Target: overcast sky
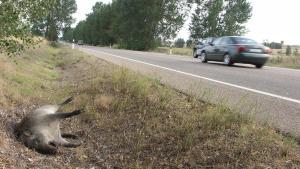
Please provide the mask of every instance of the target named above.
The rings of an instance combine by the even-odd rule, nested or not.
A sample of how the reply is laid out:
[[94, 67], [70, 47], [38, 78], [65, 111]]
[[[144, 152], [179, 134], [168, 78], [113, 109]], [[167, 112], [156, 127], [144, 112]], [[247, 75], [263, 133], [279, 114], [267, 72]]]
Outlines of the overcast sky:
[[[300, 44], [300, 0], [248, 0], [252, 3], [253, 9], [253, 16], [246, 25], [248, 30], [247, 36], [261, 42], [265, 39], [271, 41], [275, 41], [279, 42], [282, 40], [284, 40], [286, 44]], [[111, 0], [77, 0], [78, 9], [77, 13], [73, 15], [76, 18], [77, 22], [86, 18], [86, 14], [90, 13], [94, 4], [101, 1], [105, 3], [111, 2]], [[189, 35], [188, 26], [190, 21], [187, 21], [182, 30], [179, 32], [178, 37], [181, 37], [188, 40]]]

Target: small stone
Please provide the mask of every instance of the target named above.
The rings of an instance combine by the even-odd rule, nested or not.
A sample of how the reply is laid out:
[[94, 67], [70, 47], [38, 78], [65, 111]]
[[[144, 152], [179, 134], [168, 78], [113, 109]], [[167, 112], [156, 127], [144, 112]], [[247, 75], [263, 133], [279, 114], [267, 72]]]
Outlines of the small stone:
[[286, 164], [293, 162], [290, 160], [288, 160], [284, 163], [288, 163]]

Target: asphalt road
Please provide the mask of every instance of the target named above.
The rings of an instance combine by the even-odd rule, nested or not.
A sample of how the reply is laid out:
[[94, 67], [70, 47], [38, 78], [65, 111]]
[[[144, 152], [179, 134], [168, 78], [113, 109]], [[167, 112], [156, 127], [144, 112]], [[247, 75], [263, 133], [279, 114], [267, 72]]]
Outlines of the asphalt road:
[[210, 63], [202, 63], [197, 59], [182, 56], [170, 55], [148, 52], [143, 52], [124, 50], [85, 46], [76, 46], [76, 48], [84, 52], [92, 55], [139, 72], [155, 78], [159, 78], [162, 82], [185, 92], [191, 93], [205, 100], [215, 103], [220, 103], [228, 105], [231, 109], [247, 113], [251, 113], [256, 119], [269, 122], [273, 126], [298, 137], [300, 136], [300, 70], [270, 67], [265, 67], [261, 69], [257, 69], [251, 65], [244, 65], [240, 64], [235, 66], [229, 67], [222, 64], [214, 62]]

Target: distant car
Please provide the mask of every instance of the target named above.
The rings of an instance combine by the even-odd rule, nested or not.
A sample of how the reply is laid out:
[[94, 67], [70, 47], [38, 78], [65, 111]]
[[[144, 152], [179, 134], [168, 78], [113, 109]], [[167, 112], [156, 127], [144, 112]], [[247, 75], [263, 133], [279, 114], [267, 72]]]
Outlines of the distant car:
[[193, 49], [193, 56], [194, 58], [198, 58], [201, 54], [202, 53], [202, 49], [206, 46], [207, 46], [211, 43], [212, 43], [215, 38], [211, 37], [209, 37], [198, 41], [196, 44]]
[[77, 44], [79, 45], [83, 45], [83, 40], [78, 40]]
[[269, 58], [270, 57], [271, 49], [267, 47], [262, 45], [251, 39], [245, 37], [235, 36], [227, 36], [225, 37], [221, 37], [216, 39], [209, 45], [204, 47], [201, 51], [200, 58], [203, 63], [205, 63], [208, 61], [221, 61], [230, 66], [235, 63], [242, 63], [253, 64], [258, 68], [262, 68]]

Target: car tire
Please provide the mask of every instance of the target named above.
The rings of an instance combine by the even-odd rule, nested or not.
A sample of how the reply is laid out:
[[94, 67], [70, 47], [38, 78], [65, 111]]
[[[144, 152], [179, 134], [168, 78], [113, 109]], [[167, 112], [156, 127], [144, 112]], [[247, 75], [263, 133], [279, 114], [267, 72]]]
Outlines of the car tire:
[[194, 58], [198, 58], [197, 51], [197, 49], [194, 49], [193, 52], [193, 56]]
[[200, 58], [201, 62], [203, 63], [207, 63], [207, 56], [205, 52], [202, 52]]
[[255, 67], [259, 69], [263, 67], [265, 65], [261, 64], [256, 64]]
[[231, 59], [231, 58], [229, 54], [225, 54], [224, 57], [223, 61], [225, 65], [230, 66], [234, 64]]

